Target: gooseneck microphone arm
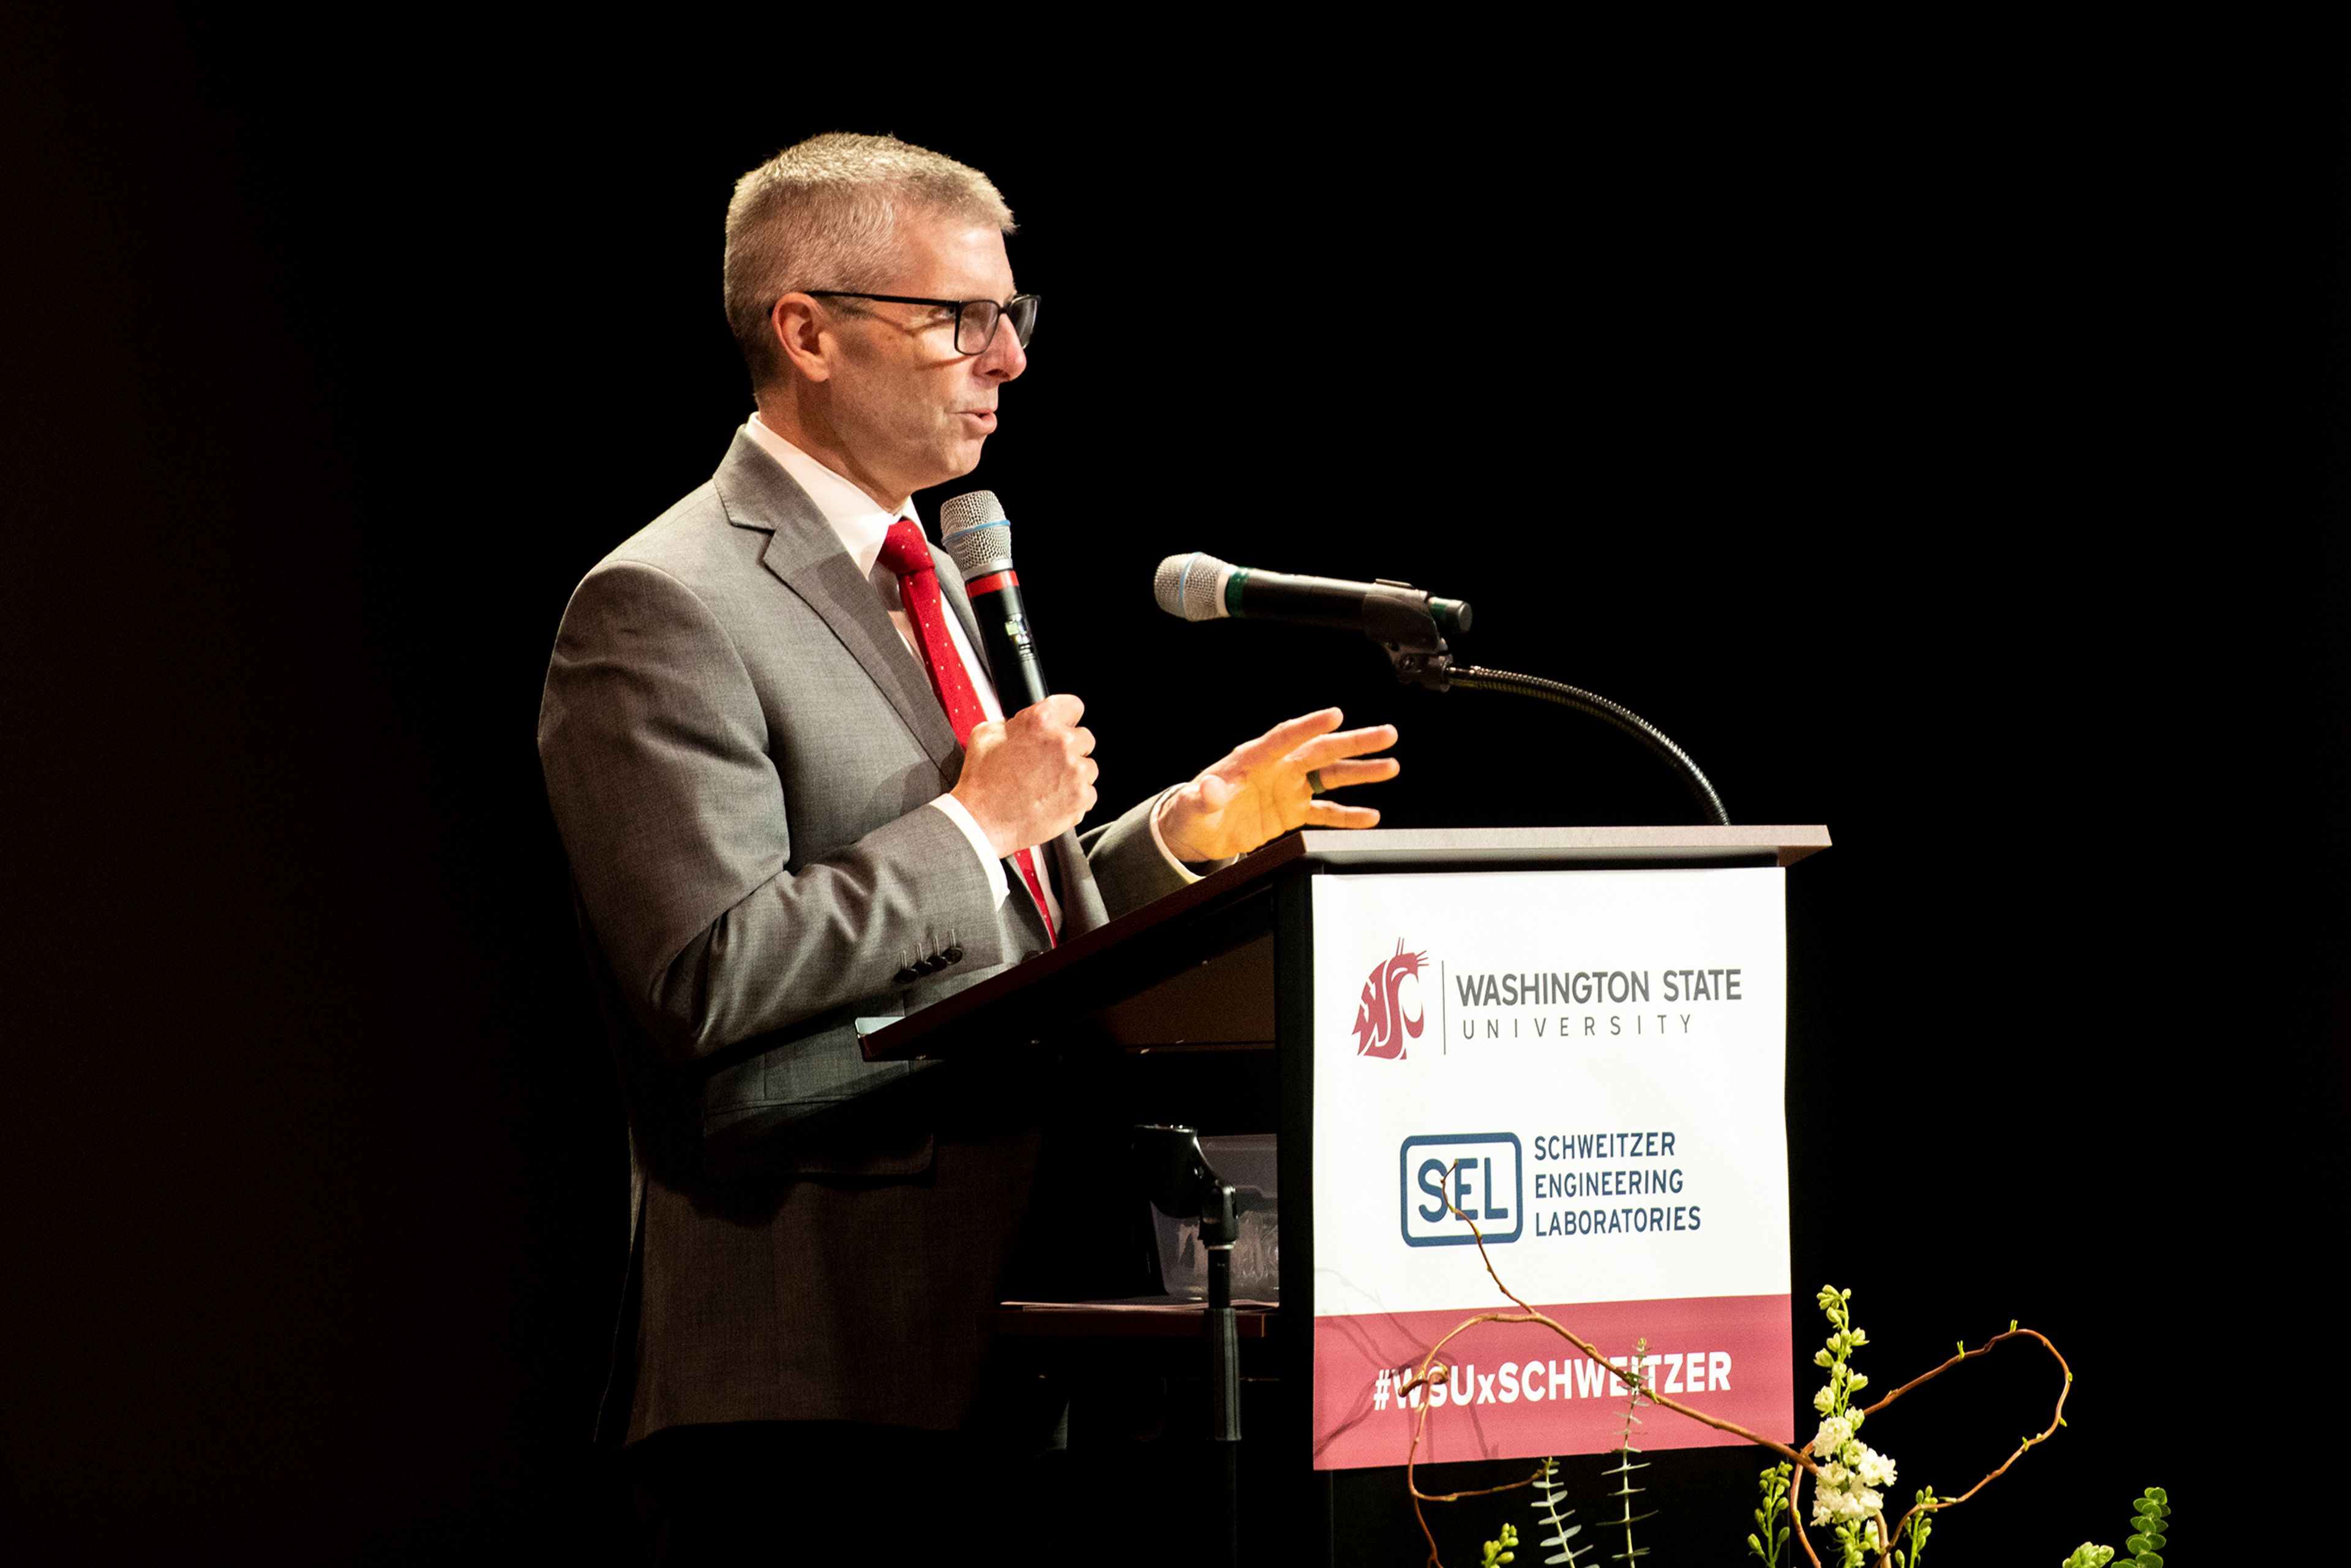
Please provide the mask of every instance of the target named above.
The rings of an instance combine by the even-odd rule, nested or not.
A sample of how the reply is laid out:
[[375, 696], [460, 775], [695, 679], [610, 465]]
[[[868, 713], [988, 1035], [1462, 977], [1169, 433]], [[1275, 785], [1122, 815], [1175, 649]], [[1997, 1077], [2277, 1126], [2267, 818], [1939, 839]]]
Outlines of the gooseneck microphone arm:
[[1633, 737], [1672, 768], [1711, 823], [1729, 826], [1729, 815], [1709, 780], [1684, 750], [1660, 729], [1629, 709], [1602, 695], [1540, 677], [1472, 665], [1446, 667], [1441, 682], [1398, 674], [1402, 679], [1442, 690], [1456, 686], [1465, 689], [1506, 692], [1541, 700], [1593, 717]]
[[1400, 682], [1441, 692], [1454, 688], [1510, 693], [1546, 702], [1600, 720], [1635, 739], [1674, 770], [1708, 821], [1727, 827], [1730, 820], [1715, 789], [1693, 759], [1663, 731], [1625, 706], [1596, 694], [1543, 678], [1474, 665], [1457, 665], [1439, 627], [1464, 633], [1471, 623], [1470, 607], [1463, 601], [1439, 599], [1399, 582], [1354, 583], [1254, 572], [1197, 553], [1164, 559], [1155, 579], [1155, 598], [1164, 611], [1195, 622], [1227, 617], [1280, 619], [1361, 630], [1385, 651]]

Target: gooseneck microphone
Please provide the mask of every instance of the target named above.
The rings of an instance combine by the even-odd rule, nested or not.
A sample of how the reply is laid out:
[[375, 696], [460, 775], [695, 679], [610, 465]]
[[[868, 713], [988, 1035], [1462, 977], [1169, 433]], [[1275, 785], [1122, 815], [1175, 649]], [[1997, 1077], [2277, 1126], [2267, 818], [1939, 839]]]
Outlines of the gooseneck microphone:
[[1009, 526], [1003, 507], [992, 492], [981, 490], [951, 497], [941, 508], [942, 544], [960, 570], [1001, 704], [1008, 716], [1045, 700], [1051, 692], [1041, 669], [1012, 559]]
[[1727, 826], [1730, 820], [1711, 783], [1687, 753], [1655, 726], [1624, 706], [1598, 695], [1537, 677], [1457, 663], [1445, 636], [1467, 632], [1471, 625], [1471, 606], [1387, 580], [1362, 582], [1253, 570], [1196, 552], [1165, 558], [1155, 573], [1154, 594], [1163, 611], [1194, 622], [1226, 618], [1284, 621], [1358, 632], [1383, 645], [1399, 681], [1440, 692], [1454, 689], [1512, 692], [1594, 717], [1633, 737], [1674, 768], [1710, 821]]
[[1355, 631], [1384, 643], [1404, 641], [1433, 622], [1440, 632], [1457, 634], [1468, 631], [1472, 619], [1471, 607], [1464, 601], [1435, 596], [1404, 583], [1384, 580], [1366, 582], [1280, 573], [1235, 566], [1200, 552], [1163, 559], [1155, 576], [1155, 597], [1167, 613], [1195, 622], [1230, 617], [1287, 622]]

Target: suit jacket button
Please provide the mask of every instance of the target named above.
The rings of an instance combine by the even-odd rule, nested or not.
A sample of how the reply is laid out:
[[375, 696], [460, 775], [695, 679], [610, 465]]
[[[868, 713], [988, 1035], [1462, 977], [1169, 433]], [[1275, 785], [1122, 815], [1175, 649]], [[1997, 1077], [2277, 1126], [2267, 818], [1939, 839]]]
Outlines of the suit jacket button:
[[916, 960], [914, 967], [921, 975], [927, 976], [935, 972], [944, 966], [943, 961], [935, 955], [925, 956]]
[[914, 968], [909, 967], [901, 968], [893, 977], [894, 983], [902, 986], [913, 983], [921, 977]]
[[965, 956], [963, 948], [958, 945], [951, 945], [944, 950], [943, 956], [948, 964], [959, 963]]

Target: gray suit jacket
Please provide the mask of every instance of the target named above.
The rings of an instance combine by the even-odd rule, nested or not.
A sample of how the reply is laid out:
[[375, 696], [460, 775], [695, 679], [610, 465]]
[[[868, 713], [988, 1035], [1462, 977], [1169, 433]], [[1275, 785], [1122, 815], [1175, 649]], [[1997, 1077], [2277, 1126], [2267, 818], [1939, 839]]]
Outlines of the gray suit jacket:
[[[846, 1419], [946, 1427], [965, 1418], [978, 1367], [971, 1312], [996, 1296], [1032, 1174], [1036, 1138], [999, 1084], [923, 1064], [863, 1062], [852, 1020], [909, 1010], [1042, 949], [1044, 928], [1016, 877], [1000, 908], [961, 831], [927, 803], [956, 781], [962, 755], [923, 669], [811, 501], [772, 460], [739, 434], [714, 477], [616, 549], [581, 581], [565, 612], [548, 674], [538, 731], [540, 753], [630, 1109], [634, 1213], [632, 1262], [605, 1427], [634, 1438], [669, 1424], [745, 1419]], [[1056, 846], [1065, 923], [1077, 929], [1181, 885], [1148, 831], [1147, 801], [1093, 834]], [[935, 549], [942, 587], [979, 647], [956, 569]]]

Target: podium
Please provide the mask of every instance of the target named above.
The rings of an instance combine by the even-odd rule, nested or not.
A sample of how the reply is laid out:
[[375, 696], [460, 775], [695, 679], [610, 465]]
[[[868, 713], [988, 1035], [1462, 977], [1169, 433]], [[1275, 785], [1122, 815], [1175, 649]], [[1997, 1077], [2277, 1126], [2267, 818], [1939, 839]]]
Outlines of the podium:
[[[1422, 1396], [1395, 1394], [1447, 1325], [1506, 1303], [1487, 1279], [1479, 1247], [1530, 1303], [1573, 1314], [1589, 1338], [1650, 1339], [1658, 1385], [1782, 1437], [1791, 1435], [1784, 1120], [1785, 922], [1781, 870], [1830, 845], [1820, 825], [1297, 831], [1182, 890], [863, 1037], [869, 1060], [1046, 1052], [1087, 1064], [1108, 1091], [1103, 1116], [1278, 1137], [1280, 1306], [1244, 1332], [1271, 1389], [1243, 1433], [1259, 1516], [1281, 1521], [1286, 1552], [1319, 1563], [1330, 1553], [1335, 1475], [1402, 1461]], [[1510, 1339], [1460, 1340], [1463, 1416], [1426, 1410], [1422, 1459], [1598, 1451], [1591, 1434], [1621, 1419], [1624, 1392], [1555, 1337], [1520, 1323]], [[1003, 1308], [987, 1330], [1041, 1340], [1155, 1340], [1197, 1330], [1182, 1320]], [[1669, 1416], [1643, 1427], [1646, 1448], [1721, 1440], [1697, 1424]]]

